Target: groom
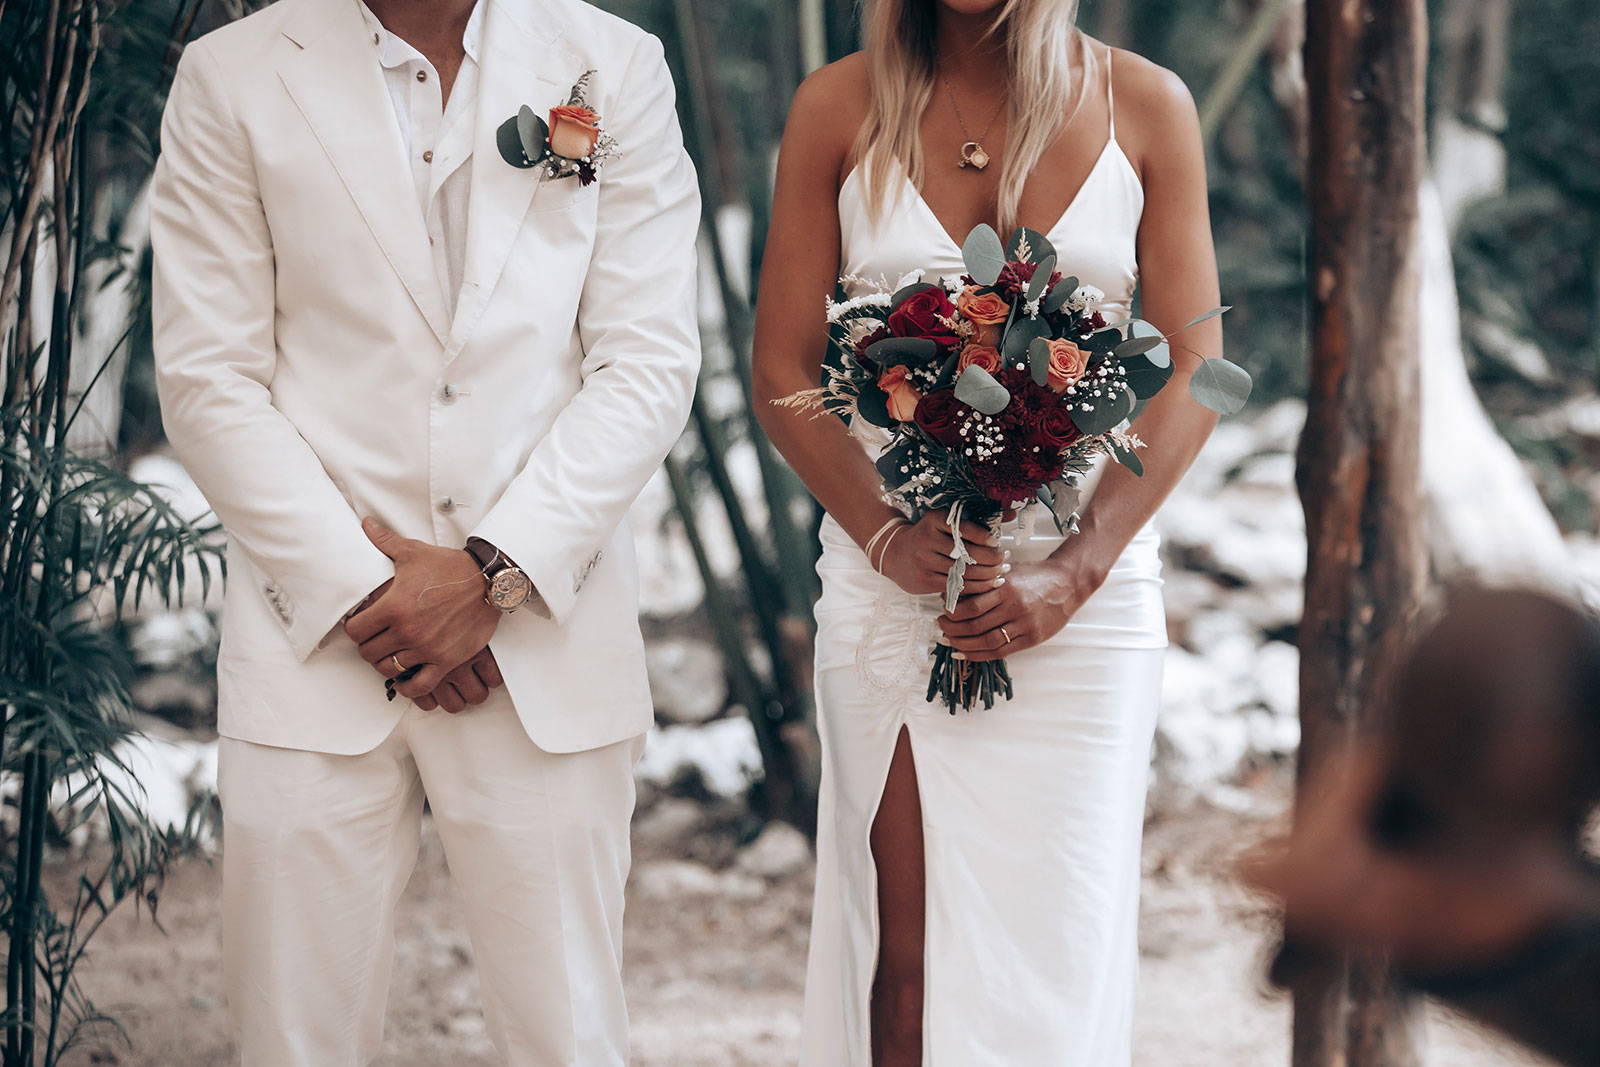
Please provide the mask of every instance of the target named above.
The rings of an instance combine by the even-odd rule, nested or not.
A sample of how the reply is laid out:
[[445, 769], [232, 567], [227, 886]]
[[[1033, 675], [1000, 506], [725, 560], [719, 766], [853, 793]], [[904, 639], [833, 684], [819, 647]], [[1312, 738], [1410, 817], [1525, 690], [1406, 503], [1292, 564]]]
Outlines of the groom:
[[[683, 428], [699, 362], [695, 307], [696, 180], [676, 123], [671, 80], [656, 38], [576, 0], [283, 0], [188, 46], [170, 94], [152, 200], [156, 365], [168, 437], [229, 531], [229, 574], [219, 666], [226, 987], [246, 1065], [327, 1067], [368, 1063], [379, 1052], [396, 904], [415, 861], [426, 800], [464, 902], [494, 1042], [511, 1065], [612, 1065], [627, 1061], [626, 1015], [619, 972], [633, 766], [651, 717], [636, 610], [636, 573], [624, 513]], [[496, 134], [525, 104], [538, 118], [534, 157]]]

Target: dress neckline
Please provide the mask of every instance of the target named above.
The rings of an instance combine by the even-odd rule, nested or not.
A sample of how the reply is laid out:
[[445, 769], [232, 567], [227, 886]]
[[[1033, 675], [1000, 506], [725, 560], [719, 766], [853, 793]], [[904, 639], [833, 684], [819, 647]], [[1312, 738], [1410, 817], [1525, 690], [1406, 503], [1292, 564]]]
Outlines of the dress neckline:
[[[1053, 239], [1083, 199], [1114, 152], [1121, 154], [1120, 145], [1113, 134], [1108, 139], [1096, 161], [1072, 198], [1048, 230], [1041, 231], [1047, 237]], [[900, 170], [900, 179], [912, 199], [943, 240], [959, 253], [962, 245], [937, 215], [897, 160], [894, 165]], [[853, 167], [841, 185], [839, 195], [843, 196], [845, 188], [853, 181], [859, 181], [860, 166]]]

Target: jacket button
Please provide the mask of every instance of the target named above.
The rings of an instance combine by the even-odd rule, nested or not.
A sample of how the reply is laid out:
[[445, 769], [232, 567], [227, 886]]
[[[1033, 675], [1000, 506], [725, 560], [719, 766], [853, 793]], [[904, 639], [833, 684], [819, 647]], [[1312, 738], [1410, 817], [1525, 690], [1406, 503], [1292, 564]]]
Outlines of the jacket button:
[[451, 404], [455, 402], [459, 395], [458, 391], [451, 385], [447, 383], [440, 388], [439, 397], [440, 401], [445, 404]]
[[448, 514], [454, 511], [457, 505], [453, 498], [446, 497], [437, 502], [437, 510], [441, 513]]

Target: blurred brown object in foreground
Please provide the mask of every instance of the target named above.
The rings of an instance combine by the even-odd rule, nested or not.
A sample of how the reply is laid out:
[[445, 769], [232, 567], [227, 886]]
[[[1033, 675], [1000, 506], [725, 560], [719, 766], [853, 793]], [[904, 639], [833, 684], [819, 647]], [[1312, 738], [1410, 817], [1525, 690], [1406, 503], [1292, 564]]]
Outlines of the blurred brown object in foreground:
[[1383, 731], [1312, 773], [1301, 794], [1294, 834], [1283, 853], [1251, 863], [1246, 878], [1285, 902], [1285, 938], [1271, 973], [1284, 986], [1344, 951], [1385, 954], [1409, 985], [1445, 1000], [1565, 1064], [1600, 1065], [1600, 869], [1583, 848], [1583, 836], [1600, 798], [1600, 628], [1594, 619], [1541, 594], [1475, 590], [1453, 596], [1439, 623], [1419, 641], [1403, 673]]

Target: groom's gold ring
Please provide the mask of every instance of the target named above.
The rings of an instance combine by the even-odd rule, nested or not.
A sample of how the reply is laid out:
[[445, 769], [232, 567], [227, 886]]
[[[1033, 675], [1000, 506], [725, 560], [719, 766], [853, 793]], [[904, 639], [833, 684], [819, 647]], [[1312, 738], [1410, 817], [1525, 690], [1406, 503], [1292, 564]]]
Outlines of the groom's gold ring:
[[396, 669], [399, 673], [404, 674], [407, 668], [398, 660], [398, 654], [392, 654], [390, 658]]
[[1005, 644], [1008, 645], [1012, 643], [1012, 639], [1007, 629], [1003, 625], [999, 628], [1004, 640]]

